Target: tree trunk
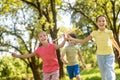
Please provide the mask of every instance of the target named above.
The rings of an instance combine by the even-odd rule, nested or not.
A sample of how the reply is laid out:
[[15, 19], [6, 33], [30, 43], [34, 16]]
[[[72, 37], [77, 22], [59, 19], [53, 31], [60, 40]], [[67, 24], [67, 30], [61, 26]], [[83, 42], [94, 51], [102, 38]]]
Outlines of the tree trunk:
[[60, 50], [57, 50], [57, 54], [58, 60], [60, 67], [60, 78], [64, 77], [65, 76], [64, 71], [63, 64], [60, 58]]
[[[114, 53], [115, 51], [115, 57], [117, 62], [119, 66], [120, 69], [120, 58], [118, 58], [119, 54], [119, 52], [115, 49]], [[116, 41], [118, 45], [119, 46], [120, 46], [119, 39], [119, 34], [115, 32], [114, 31], [114, 36]]]
[[120, 69], [120, 58], [117, 58], [117, 61]]
[[116, 62], [118, 63], [119, 69], [120, 67], [120, 58], [118, 58], [119, 53], [116, 49], [114, 52], [115, 52], [115, 56]]
[[31, 69], [33, 74], [34, 80], [42, 80], [43, 76], [42, 78], [42, 72], [40, 72], [40, 66], [38, 65], [34, 65], [33, 67], [34, 62], [33, 65], [31, 62], [30, 67]]

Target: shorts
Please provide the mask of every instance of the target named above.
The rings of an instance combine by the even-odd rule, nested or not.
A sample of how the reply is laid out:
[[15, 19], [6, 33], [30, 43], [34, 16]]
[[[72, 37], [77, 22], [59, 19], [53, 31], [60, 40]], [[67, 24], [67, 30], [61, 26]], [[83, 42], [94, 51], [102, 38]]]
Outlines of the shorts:
[[67, 71], [70, 79], [73, 79], [75, 77], [77, 77], [75, 76], [80, 74], [80, 67], [77, 63], [76, 65], [70, 66], [65, 67], [67, 68]]

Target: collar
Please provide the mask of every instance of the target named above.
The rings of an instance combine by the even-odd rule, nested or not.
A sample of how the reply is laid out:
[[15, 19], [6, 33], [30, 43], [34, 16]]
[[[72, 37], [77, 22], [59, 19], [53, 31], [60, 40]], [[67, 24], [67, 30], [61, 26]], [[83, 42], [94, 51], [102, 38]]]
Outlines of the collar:
[[98, 29], [98, 32], [105, 32], [109, 29], [106, 29], [102, 31]]

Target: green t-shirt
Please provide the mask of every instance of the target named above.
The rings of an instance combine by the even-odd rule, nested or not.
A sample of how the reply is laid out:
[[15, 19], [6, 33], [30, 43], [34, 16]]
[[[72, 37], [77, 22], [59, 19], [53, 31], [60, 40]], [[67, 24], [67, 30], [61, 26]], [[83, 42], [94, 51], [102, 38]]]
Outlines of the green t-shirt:
[[68, 66], [72, 66], [73, 65], [78, 64], [78, 54], [80, 54], [80, 48], [78, 46], [72, 45], [74, 46], [69, 46], [65, 47], [64, 51], [63, 49], [63, 53], [67, 54], [66, 55], [66, 58], [68, 62]]

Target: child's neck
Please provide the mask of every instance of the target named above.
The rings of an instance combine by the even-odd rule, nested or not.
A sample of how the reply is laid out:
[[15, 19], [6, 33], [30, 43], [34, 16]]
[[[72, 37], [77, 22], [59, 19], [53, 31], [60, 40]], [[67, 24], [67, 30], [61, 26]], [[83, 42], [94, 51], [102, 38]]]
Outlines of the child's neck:
[[101, 31], [104, 31], [106, 28], [102, 29], [98, 29]]
[[69, 44], [69, 46], [73, 46], [75, 44]]
[[45, 47], [48, 45], [48, 41], [47, 43], [43, 43], [42, 46]]

